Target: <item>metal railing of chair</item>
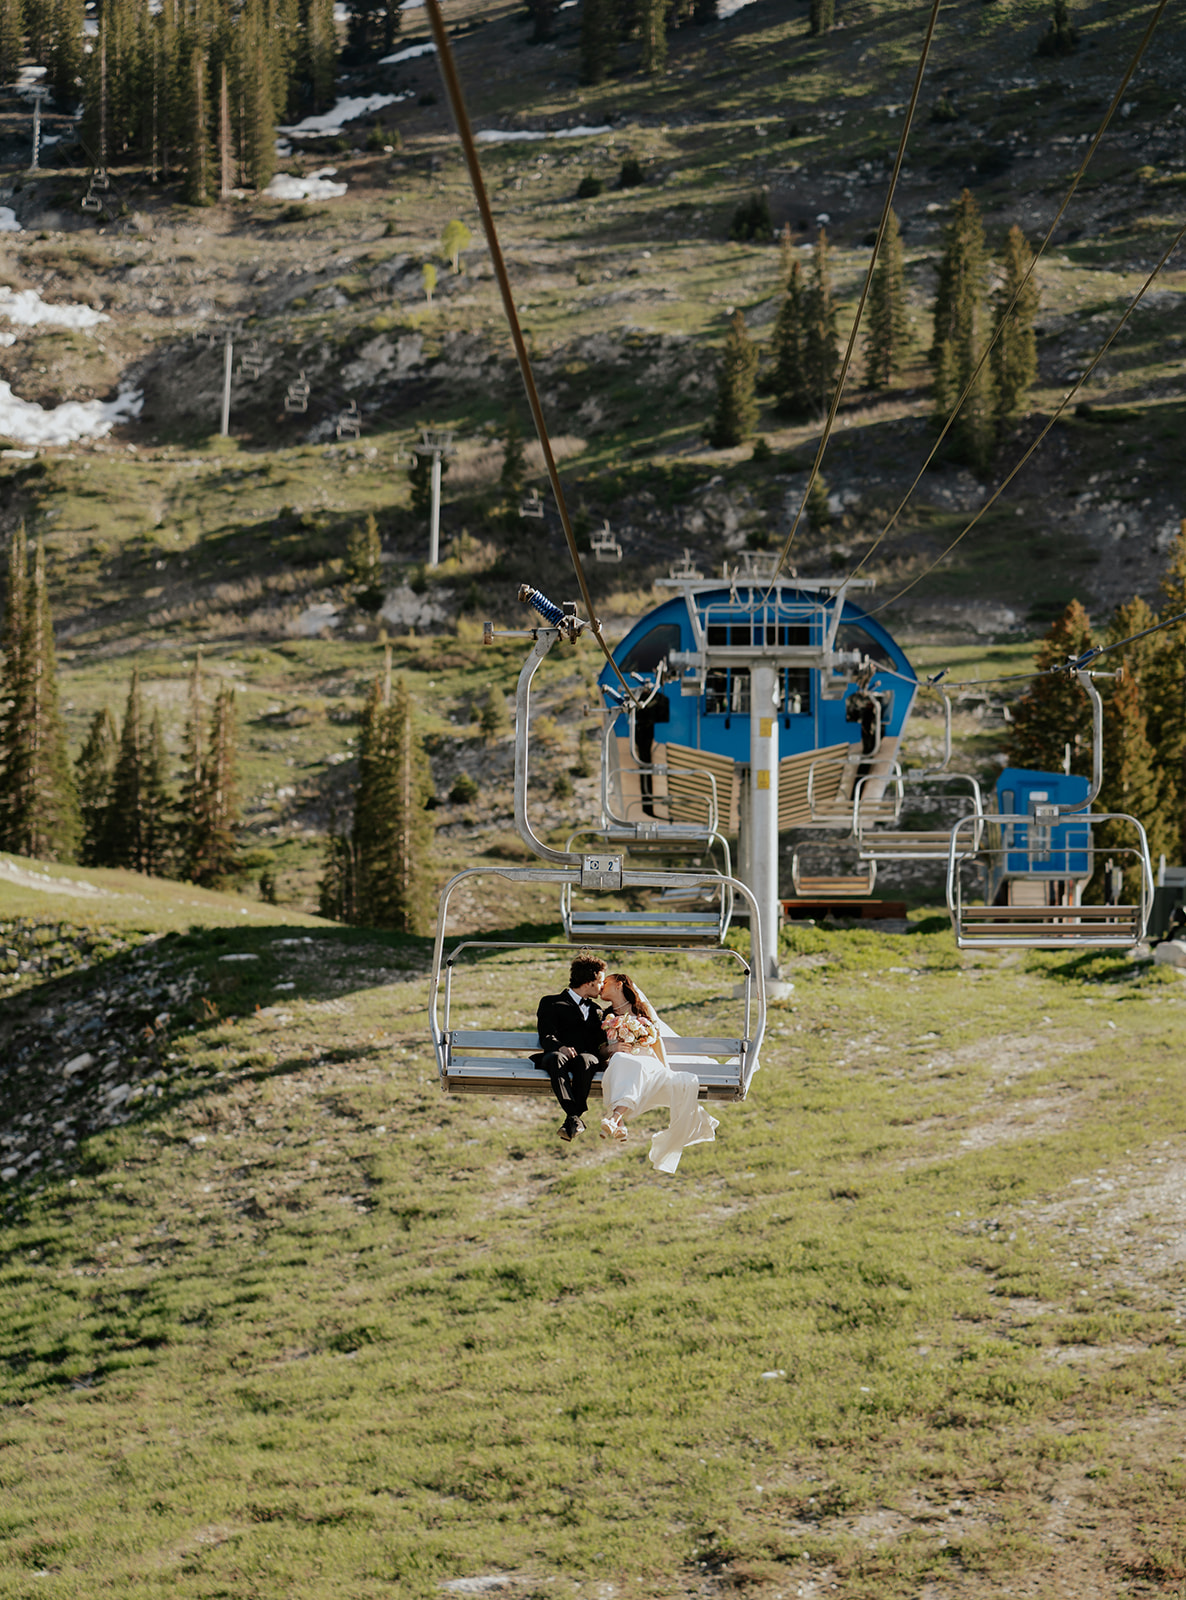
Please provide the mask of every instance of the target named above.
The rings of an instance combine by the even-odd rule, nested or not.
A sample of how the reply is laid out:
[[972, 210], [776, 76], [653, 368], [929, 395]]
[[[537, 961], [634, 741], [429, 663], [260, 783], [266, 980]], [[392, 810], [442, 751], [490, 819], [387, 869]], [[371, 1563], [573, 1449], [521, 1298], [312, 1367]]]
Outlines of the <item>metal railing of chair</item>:
[[[732, 920], [734, 896], [730, 884], [732, 877], [731, 851], [727, 839], [714, 831], [702, 842], [709, 853], [719, 848], [723, 856], [723, 870], [714, 879], [711, 873], [675, 874], [676, 881], [669, 882], [662, 891], [663, 899], [670, 899], [672, 891], [689, 891], [695, 886], [712, 890], [718, 896], [717, 915], [718, 924], [717, 943], [722, 942]], [[567, 936], [572, 937], [573, 891], [577, 885], [570, 883], [561, 888], [561, 914]], [[571, 852], [578, 841], [586, 838], [614, 843], [608, 836], [612, 830], [577, 829], [569, 837], [565, 848]], [[628, 851], [631, 840], [616, 841]], [[661, 846], [662, 840], [648, 838], [646, 842]]]
[[[626, 771], [642, 776], [653, 776], [657, 774], [707, 778], [709, 787], [708, 815], [703, 826], [707, 832], [716, 834], [719, 823], [719, 797], [716, 776], [708, 768], [684, 767], [667, 763], [641, 763], [624, 770], [619, 766], [619, 775]], [[608, 719], [603, 737], [601, 769], [601, 802], [603, 823], [607, 826], [624, 828], [639, 827], [640, 823], [618, 815], [613, 811], [609, 796], [609, 751], [617, 718], [616, 714]], [[668, 819], [666, 825], [672, 827], [693, 827], [697, 825], [673, 822]], [[649, 799], [653, 807], [655, 802], [653, 794]], [[647, 821], [664, 821], [651, 817]], [[637, 804], [644, 804], [641, 795]], [[668, 805], [671, 797], [666, 797]]]
[[[735, 961], [744, 970], [744, 1033], [749, 1042], [740, 1098], [744, 1098], [754, 1072], [758, 1070], [766, 1016], [766, 1002], [762, 936], [758, 904], [750, 888], [738, 879], [729, 879], [730, 888], [745, 901], [750, 921], [751, 960], [726, 946], [685, 948], [683, 953], [692, 958], [721, 957]], [[495, 876], [507, 881], [563, 883], [567, 879], [579, 882], [579, 871], [542, 865], [536, 867], [468, 868], [454, 875], [443, 888], [438, 904], [429, 999], [429, 1023], [439, 1074], [444, 1070], [443, 1033], [439, 1018], [445, 938], [450, 900], [458, 885], [478, 876]], [[445, 970], [445, 1019], [448, 1023], [453, 965], [460, 951], [479, 944], [486, 948], [529, 949], [558, 953], [573, 946], [543, 945], [521, 941], [466, 941], [454, 948]], [[623, 873], [623, 888], [663, 888], [674, 880], [685, 881], [691, 874]], [[635, 954], [654, 953], [670, 957], [674, 947], [670, 945], [634, 946]], [[704, 875], [714, 880], [718, 875]]]
[[[883, 771], [855, 777], [851, 797], [844, 796], [845, 778], [849, 772], [858, 770], [863, 761], [877, 759], [859, 754], [847, 756], [842, 763], [828, 756], [812, 763], [808, 767], [806, 797], [812, 825], [830, 827], [846, 826], [855, 838], [862, 819], [895, 820], [900, 815], [902, 795], [902, 773], [896, 759]], [[836, 769], [836, 786], [834, 798], [825, 804], [822, 800], [817, 804], [815, 796], [815, 775], [817, 767]], [[865, 800], [862, 793], [869, 783], [883, 783], [897, 786], [897, 800], [887, 802], [882, 799]]]
[[[1129, 905], [1062, 904], [1054, 905], [1000, 905], [964, 906], [960, 865], [973, 861], [983, 869], [986, 884], [991, 881], [990, 867], [993, 855], [1019, 854], [1023, 847], [1003, 836], [1000, 843], [960, 849], [959, 836], [968, 824], [978, 822], [1002, 830], [1018, 825], [1034, 826], [1034, 818], [1028, 814], [994, 814], [960, 819], [952, 828], [949, 843], [946, 892], [949, 915], [958, 948], [995, 945], [1004, 948], [1131, 948], [1145, 937], [1153, 899], [1153, 873], [1146, 832], [1140, 821], [1126, 813], [1062, 812], [1062, 820], [1053, 825], [1093, 831], [1099, 825], [1112, 822], [1130, 826], [1136, 837], [1130, 846], [1107, 841], [1109, 856], [1128, 858], [1141, 868], [1139, 901]], [[1051, 862], [1049, 868], [1010, 872], [1003, 881], [1085, 884], [1094, 872], [1094, 841], [1077, 840], [1040, 859]], [[1086, 864], [1075, 870], [1070, 857], [1086, 857]], [[1063, 856], [1061, 869], [1054, 857]]]

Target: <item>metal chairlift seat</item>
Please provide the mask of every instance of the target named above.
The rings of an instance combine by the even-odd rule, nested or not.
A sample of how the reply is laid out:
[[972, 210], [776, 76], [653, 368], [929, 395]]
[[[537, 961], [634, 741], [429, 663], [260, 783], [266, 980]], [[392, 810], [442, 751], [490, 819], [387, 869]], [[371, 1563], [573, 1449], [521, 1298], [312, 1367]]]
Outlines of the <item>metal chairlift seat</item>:
[[[1153, 898], [1153, 876], [1145, 830], [1138, 820], [1123, 813], [1061, 812], [1053, 805], [1047, 812], [1003, 813], [961, 819], [951, 831], [948, 856], [948, 905], [958, 947], [1131, 949], [1145, 937]], [[1106, 848], [1109, 856], [1137, 866], [1141, 890], [1135, 902], [1127, 904], [1083, 904], [1082, 896], [1095, 871], [1095, 834], [1104, 824], [1116, 824], [1127, 831], [1131, 842], [1117, 844], [1114, 827]], [[975, 859], [990, 885], [983, 903], [966, 903], [960, 866]], [[971, 849], [978, 820], [983, 828], [978, 850]]]
[[338, 440], [349, 438], [356, 441], [360, 438], [362, 418], [356, 401], [351, 400], [347, 408], [340, 413], [336, 422], [336, 436]]
[[[997, 812], [962, 818], [952, 829], [948, 853], [947, 902], [958, 947], [1091, 948], [1132, 949], [1146, 934], [1153, 901], [1153, 875], [1146, 833], [1138, 819], [1123, 813], [1095, 813], [1090, 810], [1103, 782], [1103, 702], [1089, 672], [1072, 664], [1069, 668], [1092, 703], [1092, 780], [1075, 775], [1006, 767], [997, 780]], [[1107, 855], [1136, 866], [1140, 890], [1134, 904], [1112, 904], [1106, 891], [1103, 904], [1083, 904], [1083, 895], [1095, 873], [1095, 846], [1098, 829], [1108, 825]], [[981, 905], [964, 902], [964, 871], [972, 855], [984, 876], [985, 892]], [[977, 830], [977, 850], [971, 851], [972, 831]]]
[[519, 505], [519, 518], [543, 519], [545, 515], [544, 503], [538, 489], [533, 488], [528, 491], [526, 500]]
[[307, 412], [309, 399], [311, 391], [309, 383], [302, 368], [297, 380], [292, 381], [288, 386], [285, 399], [285, 411], [291, 413], [302, 414]]
[[795, 896], [800, 899], [823, 900], [838, 898], [868, 899], [872, 896], [877, 876], [877, 865], [875, 861], [867, 862], [863, 872], [849, 874], [820, 872], [811, 873], [803, 871], [803, 854], [822, 846], [805, 841], [796, 846], [792, 854], [792, 884]]
[[[858, 856], [861, 861], [885, 863], [899, 861], [947, 861], [951, 832], [950, 826], [933, 829], [868, 831], [863, 821], [860, 826]], [[948, 781], [963, 781], [970, 786], [971, 811], [967, 814], [972, 818], [983, 817], [983, 803], [979, 782], [969, 774], [943, 773], [927, 776]], [[974, 854], [979, 844], [980, 828], [974, 828], [970, 846]]]
[[[779, 829], [798, 827], [842, 829], [858, 837], [863, 829], [877, 823], [895, 823], [900, 819], [902, 800], [902, 775], [890, 753], [864, 755], [859, 744], [844, 743], [784, 758], [779, 764]], [[870, 770], [861, 773], [863, 764]]]
[[602, 563], [620, 563], [623, 558], [623, 550], [619, 541], [613, 535], [607, 518], [601, 529], [591, 535], [590, 547], [595, 560]]
[[263, 356], [262, 350], [257, 343], [253, 342], [239, 357], [239, 370], [241, 375], [253, 381], [258, 380], [262, 372]]
[[[438, 922], [438, 946], [433, 959], [431, 1022], [440, 1083], [445, 1092], [489, 1096], [549, 1096], [551, 1091], [548, 1077], [529, 1057], [540, 1048], [536, 1029], [488, 1030], [453, 1026], [454, 975], [466, 953], [501, 950], [535, 950], [538, 954], [557, 957], [566, 965], [577, 947], [463, 939], [445, 955], [440, 937], [444, 925]], [[744, 1003], [743, 1032], [733, 1035], [679, 1036], [664, 1028], [665, 1047], [672, 1070], [695, 1072], [700, 1082], [700, 1099], [743, 1101], [757, 1067], [764, 1023], [764, 1004], [753, 966], [733, 950], [698, 951], [728, 958], [741, 972]], [[531, 876], [533, 868], [505, 871], [499, 876]], [[559, 972], [555, 982], [562, 987], [565, 979]], [[645, 948], [670, 953], [666, 946]], [[599, 1088], [600, 1072], [593, 1082]]]

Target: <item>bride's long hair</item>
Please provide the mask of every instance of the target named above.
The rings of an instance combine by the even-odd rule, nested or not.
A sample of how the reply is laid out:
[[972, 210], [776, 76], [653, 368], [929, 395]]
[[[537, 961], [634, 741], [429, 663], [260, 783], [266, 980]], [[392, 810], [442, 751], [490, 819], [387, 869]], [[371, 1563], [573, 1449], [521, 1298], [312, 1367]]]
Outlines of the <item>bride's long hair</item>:
[[621, 986], [623, 994], [634, 1014], [641, 1016], [658, 1025], [658, 1018], [649, 1001], [639, 986], [625, 973], [612, 974], [613, 979]]

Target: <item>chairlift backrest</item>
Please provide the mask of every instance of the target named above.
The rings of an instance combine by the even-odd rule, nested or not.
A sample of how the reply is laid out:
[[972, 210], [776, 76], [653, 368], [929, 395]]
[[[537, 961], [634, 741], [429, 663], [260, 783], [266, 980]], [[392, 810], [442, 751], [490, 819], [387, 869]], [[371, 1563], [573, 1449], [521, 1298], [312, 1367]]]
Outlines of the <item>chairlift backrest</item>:
[[361, 416], [356, 402], [352, 399], [346, 409], [339, 415], [336, 425], [336, 436], [340, 441], [344, 436], [356, 440], [360, 439], [361, 425]]
[[519, 514], [520, 518], [543, 519], [545, 514], [544, 502], [537, 489], [533, 488], [528, 491], [526, 500], [519, 505]]
[[306, 413], [311, 390], [303, 369], [302, 369], [297, 380], [292, 381], [288, 386], [285, 399], [285, 411], [292, 413]]

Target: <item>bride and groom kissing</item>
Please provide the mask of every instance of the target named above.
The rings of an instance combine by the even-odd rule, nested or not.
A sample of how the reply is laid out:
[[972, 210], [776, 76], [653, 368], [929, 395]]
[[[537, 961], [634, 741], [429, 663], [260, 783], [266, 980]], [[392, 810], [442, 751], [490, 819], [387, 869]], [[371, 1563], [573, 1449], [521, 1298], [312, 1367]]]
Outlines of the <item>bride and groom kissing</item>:
[[686, 1146], [713, 1140], [718, 1124], [699, 1103], [699, 1080], [696, 1072], [673, 1072], [665, 1052], [664, 1027], [640, 987], [625, 973], [609, 974], [605, 962], [584, 952], [572, 961], [568, 988], [562, 993], [541, 998], [536, 1017], [541, 1050], [531, 1057], [537, 1067], [548, 1074], [554, 1095], [566, 1115], [558, 1136], [567, 1143], [586, 1129], [583, 1119], [596, 1072], [602, 1071], [603, 1114], [600, 1130], [603, 1139], [625, 1142], [630, 1118], [657, 1107], [670, 1107], [669, 1127], [653, 1135], [649, 1159], [658, 1171], [673, 1173]]

